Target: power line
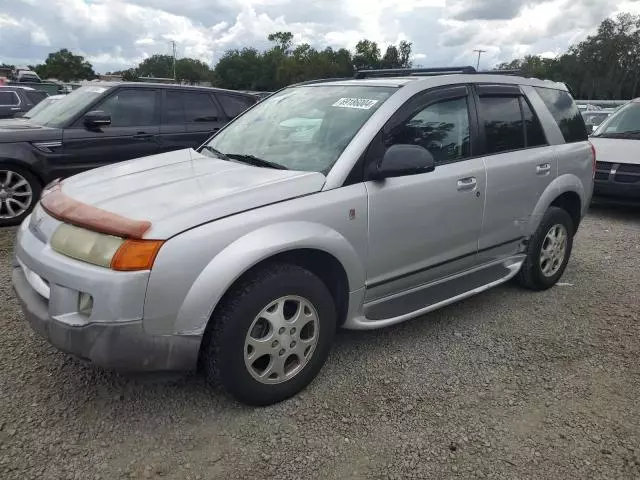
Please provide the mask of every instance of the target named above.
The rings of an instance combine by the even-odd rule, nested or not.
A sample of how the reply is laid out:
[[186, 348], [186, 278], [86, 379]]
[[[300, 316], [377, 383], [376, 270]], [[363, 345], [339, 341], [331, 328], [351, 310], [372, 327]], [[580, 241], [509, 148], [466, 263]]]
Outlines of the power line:
[[478, 53], [477, 66], [477, 68], [475, 69], [479, 70], [481, 54], [487, 52], [486, 50], [478, 49], [474, 49], [473, 51]]

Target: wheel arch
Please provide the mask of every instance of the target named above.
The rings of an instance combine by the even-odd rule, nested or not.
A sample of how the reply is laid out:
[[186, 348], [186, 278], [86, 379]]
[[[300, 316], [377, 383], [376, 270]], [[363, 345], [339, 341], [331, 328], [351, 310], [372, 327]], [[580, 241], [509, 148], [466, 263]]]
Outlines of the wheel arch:
[[43, 176], [33, 165], [26, 161], [17, 159], [12, 157], [0, 157], [0, 169], [3, 165], [7, 165], [20, 168], [26, 170], [36, 178], [39, 182], [41, 187], [45, 185], [45, 179]]
[[531, 216], [527, 230], [527, 236], [531, 236], [536, 230], [549, 207], [554, 206], [562, 208], [572, 217], [576, 231], [582, 218], [586, 212], [588, 205], [587, 195], [580, 179], [576, 175], [567, 174], [559, 177], [549, 184], [540, 197]]
[[203, 270], [191, 287], [178, 313], [175, 325], [176, 333], [203, 334], [207, 326], [214, 318], [215, 311], [226, 294], [250, 275], [254, 270], [272, 262], [292, 263], [312, 271], [324, 282], [336, 303], [339, 324], [346, 318], [349, 298], [349, 292], [363, 287], [365, 278], [364, 267], [355, 249], [342, 235], [326, 226], [308, 222], [289, 222], [265, 226], [237, 240], [216, 255]]

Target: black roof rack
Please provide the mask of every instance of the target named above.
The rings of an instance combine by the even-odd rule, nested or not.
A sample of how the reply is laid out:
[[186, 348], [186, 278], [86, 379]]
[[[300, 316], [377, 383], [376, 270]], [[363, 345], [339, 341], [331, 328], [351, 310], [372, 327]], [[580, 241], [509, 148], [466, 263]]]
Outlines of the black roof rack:
[[353, 77], [356, 79], [361, 79], [375, 77], [387, 77], [410, 76], [428, 76], [435, 75], [458, 74], [463, 74], [476, 73], [476, 69], [471, 66], [464, 66], [460, 67], [448, 67], [426, 68], [410, 68], [388, 69], [380, 69], [358, 70]]
[[296, 83], [290, 86], [298, 86], [315, 84], [322, 83], [337, 81], [351, 80], [354, 78], [352, 77], [337, 77], [333, 78], [326, 78], [311, 80], [304, 81]]
[[383, 69], [358, 70], [353, 77], [357, 79], [384, 77], [417, 76], [430, 76], [456, 74], [480, 74], [503, 75], [519, 75], [522, 73], [518, 70], [502, 70], [478, 71], [472, 66], [460, 66], [456, 67], [417, 68]]

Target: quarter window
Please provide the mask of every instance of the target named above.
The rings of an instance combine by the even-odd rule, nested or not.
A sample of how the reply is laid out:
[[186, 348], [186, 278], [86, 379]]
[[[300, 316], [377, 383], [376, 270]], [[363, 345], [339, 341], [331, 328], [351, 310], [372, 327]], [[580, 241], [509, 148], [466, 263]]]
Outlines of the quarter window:
[[255, 102], [251, 102], [248, 98], [231, 95], [216, 94], [216, 95], [222, 106], [222, 107], [229, 118], [234, 118], [251, 106]]
[[584, 141], [588, 140], [588, 135], [584, 120], [570, 94], [566, 91], [541, 87], [535, 87], [536, 91], [554, 118], [559, 127], [566, 142], [570, 143]]
[[407, 121], [394, 128], [390, 133], [385, 144], [389, 146], [399, 144], [409, 144], [420, 145], [429, 151], [433, 156], [436, 164], [440, 164], [463, 159], [470, 156], [469, 111], [466, 97], [432, 104], [415, 114]]

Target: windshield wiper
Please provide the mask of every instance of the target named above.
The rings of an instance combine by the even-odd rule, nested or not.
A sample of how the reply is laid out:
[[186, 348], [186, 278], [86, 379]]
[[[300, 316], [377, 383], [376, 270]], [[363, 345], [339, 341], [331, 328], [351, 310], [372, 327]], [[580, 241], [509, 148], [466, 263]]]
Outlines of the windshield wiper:
[[240, 161], [254, 166], [285, 170], [289, 168], [285, 166], [278, 163], [262, 159], [253, 155], [230, 153], [226, 153], [228, 154], [223, 154], [228, 158]]
[[212, 152], [217, 158], [225, 160], [229, 160], [229, 159], [226, 155], [212, 147], [208, 145], [204, 145], [201, 149], [206, 150]]

